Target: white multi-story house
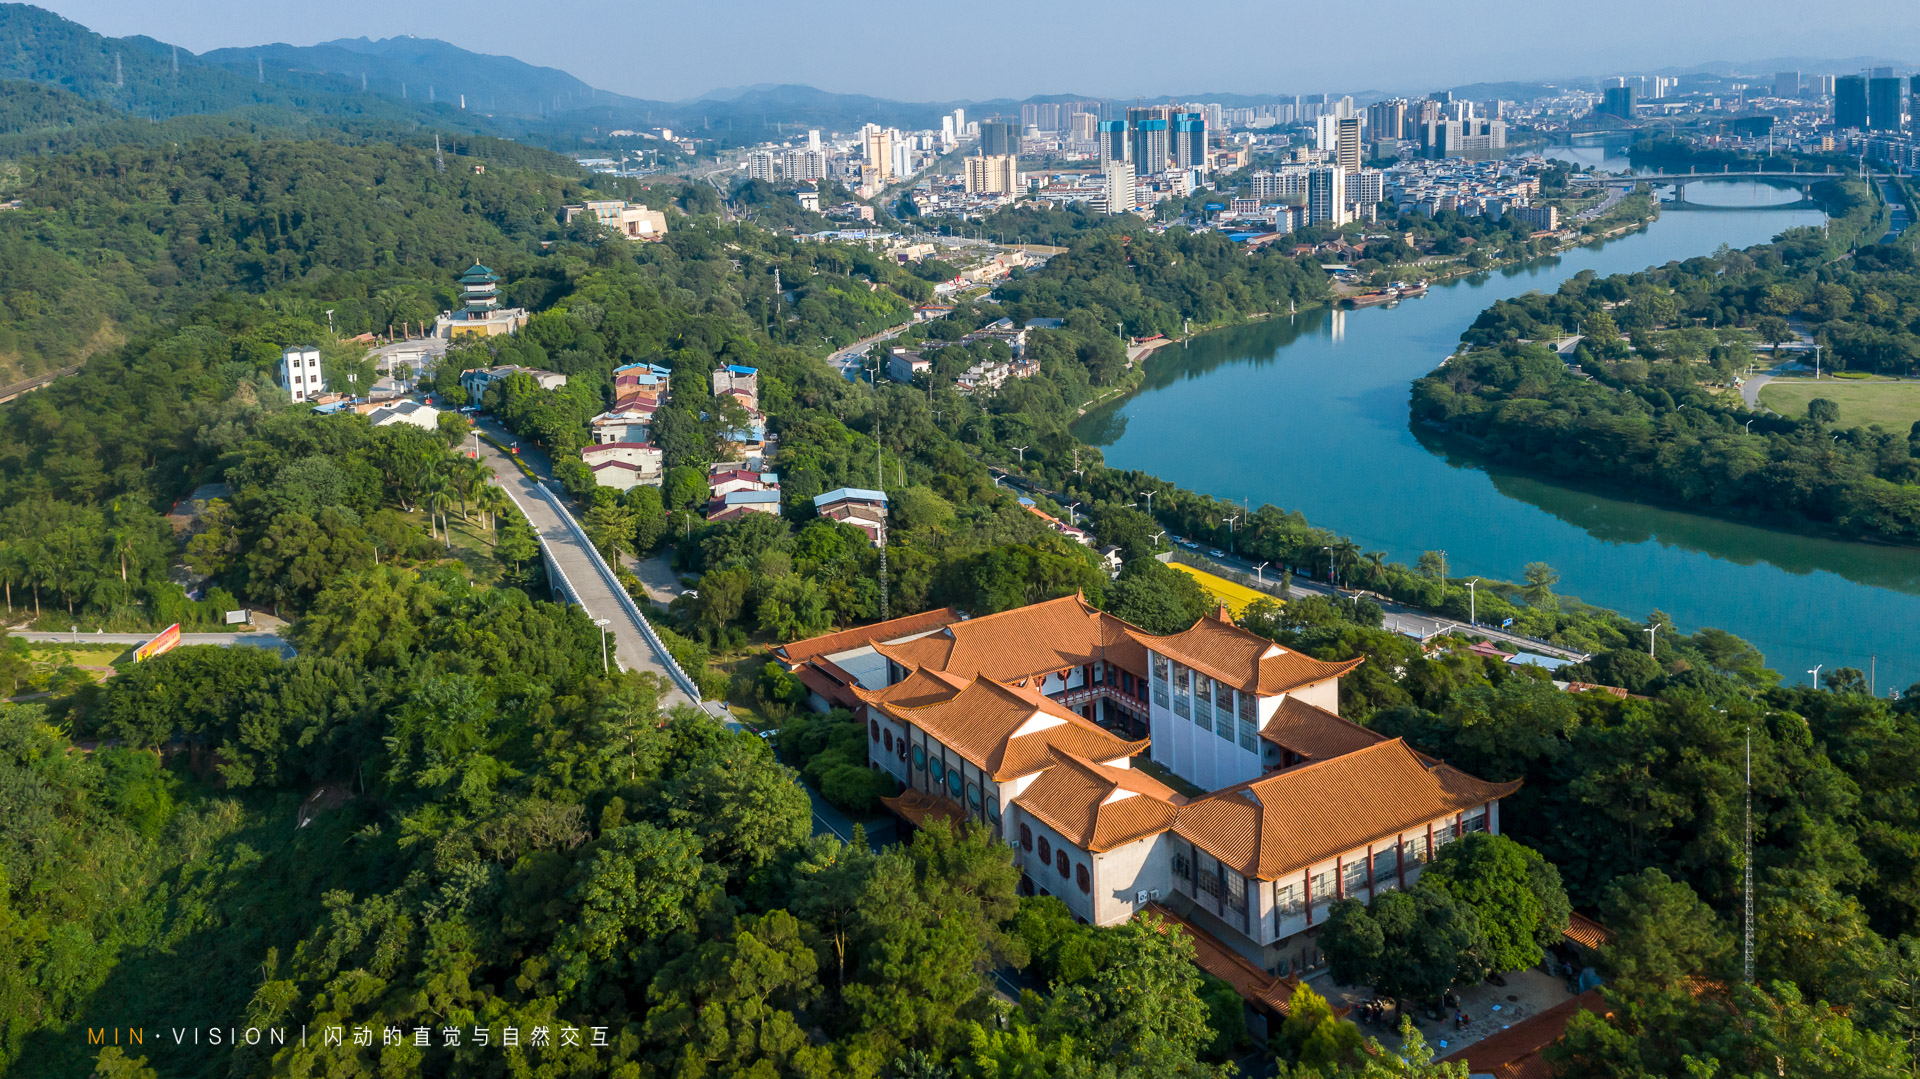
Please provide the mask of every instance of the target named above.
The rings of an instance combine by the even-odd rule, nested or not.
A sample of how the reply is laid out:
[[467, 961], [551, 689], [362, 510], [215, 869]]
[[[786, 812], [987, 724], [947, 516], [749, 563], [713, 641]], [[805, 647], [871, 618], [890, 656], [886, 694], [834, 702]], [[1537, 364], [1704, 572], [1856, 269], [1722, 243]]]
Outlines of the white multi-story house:
[[323, 385], [322, 367], [319, 350], [313, 347], [293, 347], [284, 350], [280, 375], [281, 384], [289, 393], [291, 400], [296, 403], [306, 402], [321, 395]]

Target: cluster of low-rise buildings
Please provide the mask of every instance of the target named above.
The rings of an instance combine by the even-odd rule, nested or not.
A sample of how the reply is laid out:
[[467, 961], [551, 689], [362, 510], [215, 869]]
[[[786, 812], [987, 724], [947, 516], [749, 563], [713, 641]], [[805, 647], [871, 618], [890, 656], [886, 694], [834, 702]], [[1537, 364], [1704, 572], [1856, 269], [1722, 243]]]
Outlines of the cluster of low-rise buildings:
[[894, 777], [902, 792], [885, 803], [909, 824], [945, 821], [983, 826], [1011, 847], [1024, 894], [1055, 894], [1084, 922], [1110, 926], [1151, 908], [1195, 936], [1200, 963], [1235, 986], [1258, 1012], [1281, 1015], [1295, 979], [1325, 963], [1315, 939], [1332, 903], [1409, 887], [1438, 850], [1467, 833], [1500, 831], [1501, 804], [1519, 784], [1487, 782], [1339, 716], [1339, 680], [1362, 660], [1317, 660], [1234, 625], [1224, 609], [1175, 634], [1150, 634], [1071, 596], [974, 619], [947, 608], [777, 647], [773, 654], [806, 686], [815, 709], [845, 708], [868, 736], [870, 766]]
[[1513, 216], [1542, 231], [1558, 228], [1557, 210], [1550, 206], [1536, 206], [1540, 192], [1540, 171], [1546, 166], [1542, 160], [1531, 158], [1505, 161], [1443, 159], [1406, 161], [1385, 170], [1384, 197], [1401, 213], [1418, 212], [1430, 217], [1444, 211], [1456, 211], [1466, 215]]

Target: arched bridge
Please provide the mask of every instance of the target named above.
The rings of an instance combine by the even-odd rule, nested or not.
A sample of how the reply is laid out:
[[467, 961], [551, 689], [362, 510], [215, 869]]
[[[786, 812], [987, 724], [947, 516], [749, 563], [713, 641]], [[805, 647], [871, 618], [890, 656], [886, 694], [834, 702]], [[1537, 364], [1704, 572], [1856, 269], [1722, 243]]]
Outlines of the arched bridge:
[[1653, 185], [1681, 185], [1696, 181], [1749, 179], [1768, 180], [1782, 180], [1804, 183], [1840, 178], [1848, 174], [1832, 171], [1791, 171], [1787, 170], [1733, 171], [1718, 172], [1659, 173], [1633, 176], [1595, 175], [1576, 175], [1569, 178], [1569, 185], [1596, 186], [1630, 186], [1641, 183]]

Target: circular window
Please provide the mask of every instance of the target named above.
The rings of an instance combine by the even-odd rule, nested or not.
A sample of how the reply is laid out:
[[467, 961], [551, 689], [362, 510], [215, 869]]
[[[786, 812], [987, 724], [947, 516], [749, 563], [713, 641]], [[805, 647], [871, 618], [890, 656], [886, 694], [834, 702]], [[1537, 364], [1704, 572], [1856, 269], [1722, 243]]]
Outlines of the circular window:
[[989, 821], [996, 825], [999, 824], [1001, 817], [1001, 811], [997, 799], [989, 799], [986, 806], [986, 814]]
[[961, 796], [964, 780], [960, 770], [957, 767], [949, 770], [947, 778], [947, 786], [952, 796], [957, 799]]
[[893, 750], [894, 738], [890, 729], [883, 732], [883, 742], [885, 751], [890, 752]]
[[1090, 876], [1086, 865], [1077, 865], [1075, 869], [1075, 879], [1078, 889], [1083, 893], [1090, 893]]
[[944, 781], [946, 770], [943, 762], [938, 759], [934, 759], [931, 763], [930, 770], [933, 781], [936, 785]]
[[927, 759], [924, 747], [916, 745], [913, 749], [913, 762], [916, 769], [923, 769], [926, 767]]
[[980, 789], [977, 784], [969, 783], [966, 786], [966, 796], [967, 804], [972, 807], [979, 807], [981, 803]]
[[881, 734], [880, 729], [876, 720], [870, 720], [870, 739], [876, 741], [880, 739]]
[[1051, 846], [1049, 841], [1046, 836], [1041, 836], [1038, 840], [1038, 855], [1040, 860], [1043, 864], [1051, 861]]
[[1066, 878], [1069, 873], [1070, 861], [1068, 853], [1066, 849], [1062, 848], [1056, 851], [1056, 858], [1055, 863], [1058, 871], [1062, 878]]

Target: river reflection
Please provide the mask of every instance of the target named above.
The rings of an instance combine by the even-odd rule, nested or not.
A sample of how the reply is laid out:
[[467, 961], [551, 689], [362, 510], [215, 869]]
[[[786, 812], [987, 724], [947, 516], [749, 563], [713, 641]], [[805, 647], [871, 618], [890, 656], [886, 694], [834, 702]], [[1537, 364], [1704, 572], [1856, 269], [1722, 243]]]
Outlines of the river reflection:
[[1445, 549], [1453, 572], [1517, 579], [1527, 561], [1547, 561], [1562, 573], [1562, 591], [1639, 618], [1657, 607], [1687, 629], [1720, 626], [1752, 640], [1787, 678], [1805, 681], [1814, 664], [1866, 666], [1877, 653], [1881, 688], [1920, 679], [1920, 551], [1830, 540], [1639, 504], [1541, 480], [1427, 442], [1408, 427], [1408, 386], [1456, 348], [1460, 333], [1496, 299], [1555, 287], [1586, 269], [1605, 275], [1767, 241], [1787, 227], [1819, 223], [1817, 212], [1758, 209], [1798, 192], [1750, 182], [1701, 181], [1688, 187], [1690, 202], [1720, 201], [1742, 209], [1666, 214], [1642, 232], [1434, 287], [1426, 296], [1396, 305], [1343, 313], [1338, 335], [1326, 309], [1214, 333], [1152, 355], [1141, 393], [1091, 412], [1074, 429], [1083, 440], [1103, 447], [1108, 464], [1151, 472], [1175, 483], [1233, 500], [1275, 504], [1409, 563], [1426, 549]]

